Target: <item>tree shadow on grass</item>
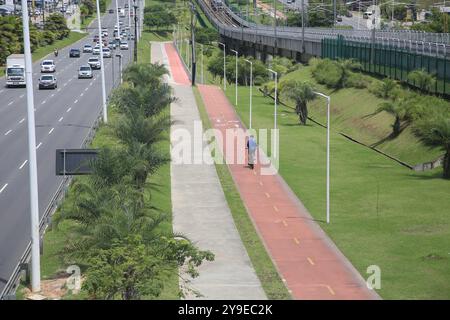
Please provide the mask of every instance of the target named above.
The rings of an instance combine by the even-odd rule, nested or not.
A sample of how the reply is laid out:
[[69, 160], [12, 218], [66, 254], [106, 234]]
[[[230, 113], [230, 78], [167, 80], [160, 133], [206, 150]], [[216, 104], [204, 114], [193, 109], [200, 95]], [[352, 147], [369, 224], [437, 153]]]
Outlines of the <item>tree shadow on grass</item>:
[[448, 181], [450, 187], [450, 179], [445, 179], [443, 176], [442, 168], [439, 168], [442, 170], [435, 170], [434, 172], [430, 173], [426, 171], [425, 172], [417, 171], [413, 171], [408, 174], [406, 174], [407, 177], [413, 180], [433, 180], [440, 179], [438, 180]]

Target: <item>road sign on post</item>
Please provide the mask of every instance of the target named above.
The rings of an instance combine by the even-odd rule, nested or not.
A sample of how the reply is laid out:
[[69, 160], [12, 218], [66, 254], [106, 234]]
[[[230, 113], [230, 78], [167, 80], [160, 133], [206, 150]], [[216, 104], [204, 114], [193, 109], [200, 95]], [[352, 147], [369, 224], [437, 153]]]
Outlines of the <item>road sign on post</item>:
[[86, 175], [92, 173], [91, 163], [97, 158], [98, 153], [98, 149], [56, 149], [56, 160], [55, 165], [56, 175]]

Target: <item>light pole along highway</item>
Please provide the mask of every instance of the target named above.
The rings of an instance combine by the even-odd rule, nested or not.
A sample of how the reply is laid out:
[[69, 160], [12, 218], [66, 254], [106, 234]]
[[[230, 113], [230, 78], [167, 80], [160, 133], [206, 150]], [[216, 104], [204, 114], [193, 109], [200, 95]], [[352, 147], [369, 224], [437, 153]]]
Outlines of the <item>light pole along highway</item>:
[[231, 49], [232, 52], [235, 53], [235, 102], [236, 108], [238, 105], [238, 51], [236, 50]]
[[32, 292], [40, 292], [40, 245], [39, 216], [38, 193], [37, 165], [36, 152], [36, 142], [35, 125], [34, 104], [32, 70], [32, 63], [30, 39], [28, 9], [27, 0], [21, 0], [22, 12], [23, 30], [26, 80], [27, 106], [27, 117], [29, 164], [30, 203], [31, 231], [31, 286]]
[[250, 86], [249, 105], [249, 128], [251, 131], [252, 127], [252, 96], [253, 78], [253, 65], [252, 61], [248, 60], [249, 59], [244, 59], [246, 62], [250, 64]]
[[101, 72], [102, 94], [103, 115], [103, 119], [104, 123], [107, 123], [107, 110], [106, 99], [105, 78], [104, 68], [103, 49], [102, 33], [101, 20], [100, 11], [99, 0], [96, 0], [97, 15], [98, 27], [98, 32], [99, 40], [100, 52]]

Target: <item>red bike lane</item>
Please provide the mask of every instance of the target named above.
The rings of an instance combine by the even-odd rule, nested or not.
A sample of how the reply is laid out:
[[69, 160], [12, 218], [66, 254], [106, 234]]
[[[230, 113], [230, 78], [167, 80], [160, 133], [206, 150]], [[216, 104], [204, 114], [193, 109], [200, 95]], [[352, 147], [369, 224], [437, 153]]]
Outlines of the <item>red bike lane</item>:
[[[254, 224], [281, 277], [295, 299], [380, 299], [374, 291], [368, 289], [365, 282], [356, 270], [313, 219], [279, 174], [271, 175], [261, 175], [261, 167], [258, 163], [252, 171], [244, 164], [228, 164], [233, 179], [248, 213]], [[246, 129], [221, 89], [216, 86], [206, 85], [199, 85], [198, 87], [212, 125], [226, 137], [226, 130]], [[166, 50], [169, 60], [171, 72], [182, 82], [188, 77], [176, 51], [171, 44], [166, 44]], [[234, 148], [227, 150], [225, 141], [221, 146], [223, 154], [241, 152], [246, 154], [245, 148], [238, 148], [234, 143]]]

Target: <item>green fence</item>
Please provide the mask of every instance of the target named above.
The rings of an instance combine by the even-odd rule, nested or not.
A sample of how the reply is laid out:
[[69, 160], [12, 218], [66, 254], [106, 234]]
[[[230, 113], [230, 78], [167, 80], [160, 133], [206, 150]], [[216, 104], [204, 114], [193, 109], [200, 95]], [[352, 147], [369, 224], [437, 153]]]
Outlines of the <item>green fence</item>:
[[407, 77], [408, 73], [414, 70], [423, 69], [436, 77], [436, 82], [430, 92], [450, 96], [450, 60], [436, 54], [436, 56], [426, 55], [408, 49], [400, 48], [389, 45], [375, 44], [373, 48], [371, 43], [350, 41], [341, 37], [337, 39], [322, 39], [321, 58], [340, 59], [353, 59], [360, 62], [364, 71], [385, 76], [402, 81], [411, 85], [416, 86], [414, 82], [409, 81]]

